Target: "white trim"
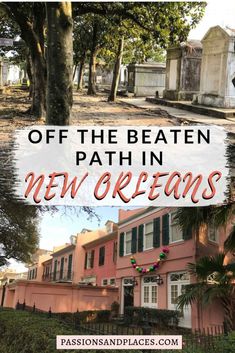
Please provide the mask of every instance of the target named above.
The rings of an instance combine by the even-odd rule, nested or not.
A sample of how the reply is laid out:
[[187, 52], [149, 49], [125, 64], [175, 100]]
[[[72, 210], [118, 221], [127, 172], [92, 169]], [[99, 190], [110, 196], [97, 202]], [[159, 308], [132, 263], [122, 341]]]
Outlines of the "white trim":
[[145, 251], [153, 249], [153, 244], [151, 247], [147, 248], [145, 247], [146, 243], [146, 225], [152, 223], [153, 225], [152, 239], [152, 243], [153, 243], [154, 229], [154, 220], [147, 222], [142, 225], [144, 226], [143, 233], [143, 238], [144, 236], [143, 243], [143, 251]]
[[183, 236], [183, 232], [181, 229], [181, 234], [182, 238], [177, 240], [174, 240], [173, 242], [172, 237], [172, 217], [175, 213], [175, 211], [171, 212], [169, 212], [169, 244], [174, 244], [184, 241]]
[[[181, 294], [182, 286], [190, 284], [190, 274], [188, 280], [185, 280], [171, 281], [170, 277], [174, 274], [180, 274], [187, 273], [187, 270], [183, 271], [179, 271], [169, 272], [167, 276], [167, 308], [171, 310], [176, 310], [176, 304], [172, 304], [171, 301], [171, 286], [176, 284], [177, 288], [178, 296]], [[183, 309], [184, 314], [186, 314], [186, 319], [183, 318], [185, 317], [180, 318], [179, 325], [181, 327], [191, 328], [192, 326], [192, 313], [191, 306], [187, 306], [187, 307]]]
[[134, 217], [133, 215], [133, 219], [125, 221], [126, 220], [120, 221], [125, 223], [122, 223], [122, 224], [118, 226], [120, 232], [122, 228], [127, 226], [128, 225], [134, 224], [132, 223], [140, 220], [148, 216], [156, 213], [157, 212], [167, 208], [168, 207], [160, 207], [158, 208], [150, 211], [140, 215], [134, 218]]
[[[220, 227], [216, 228], [213, 224], [208, 224], [207, 231], [207, 233], [208, 241], [212, 242], [214, 244], [218, 245], [219, 243], [219, 232], [218, 228]], [[216, 240], [210, 239], [210, 227], [214, 227], [215, 232]]]
[[[159, 296], [158, 290], [158, 286], [157, 283], [152, 282], [148, 283], [144, 283], [144, 278], [147, 277], [154, 277], [154, 275], [150, 276], [148, 276], [142, 277], [141, 282], [141, 307], [156, 308], [157, 310], [158, 306]], [[149, 305], [146, 303], [144, 303], [144, 287], [147, 286], [149, 287], [149, 300], [151, 300], [151, 304], [150, 302]], [[156, 303], [152, 303], [152, 287], [155, 286], [156, 286], [157, 290], [157, 295], [156, 293], [157, 299], [156, 297], [157, 301]]]
[[125, 232], [124, 233], [124, 256], [128, 256], [132, 254], [132, 252], [128, 253], [126, 253], [126, 234], [130, 232], [131, 234], [131, 245], [132, 243], [132, 230], [132, 229]]

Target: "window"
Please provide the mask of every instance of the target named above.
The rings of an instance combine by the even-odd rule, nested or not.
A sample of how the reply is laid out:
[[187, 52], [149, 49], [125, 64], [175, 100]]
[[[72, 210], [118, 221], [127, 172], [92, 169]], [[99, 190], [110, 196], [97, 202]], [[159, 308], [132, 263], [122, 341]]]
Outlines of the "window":
[[157, 308], [158, 291], [158, 287], [156, 281], [157, 281], [157, 277], [155, 276], [150, 276], [146, 277], [143, 277], [142, 282], [142, 306], [144, 307]]
[[117, 257], [117, 243], [115, 240], [113, 243], [113, 262], [116, 263]]
[[85, 267], [85, 269], [89, 269], [93, 268], [94, 262], [94, 250], [90, 251], [89, 250], [86, 254]]
[[178, 285], [171, 285], [171, 304], [177, 304], [178, 292]]
[[145, 224], [145, 228], [144, 241], [144, 250], [151, 249], [153, 246], [153, 222], [152, 222]]
[[99, 266], [100, 266], [104, 265], [105, 259], [105, 246], [101, 247], [99, 249]]
[[109, 282], [111, 286], [115, 286], [116, 282], [116, 279], [114, 278], [110, 278], [110, 281]]
[[129, 231], [125, 233], [125, 255], [127, 255], [131, 254], [131, 249], [132, 235], [132, 231]]
[[102, 286], [104, 286], [108, 285], [108, 279], [103, 279], [102, 282]]
[[218, 229], [219, 228], [216, 228], [214, 224], [210, 224], [208, 227], [208, 239], [213, 242], [218, 243], [219, 238]]
[[170, 216], [170, 242], [172, 243], [177, 242], [183, 240], [183, 236], [182, 231], [178, 224], [177, 223], [175, 219], [174, 221], [175, 213], [171, 213]]

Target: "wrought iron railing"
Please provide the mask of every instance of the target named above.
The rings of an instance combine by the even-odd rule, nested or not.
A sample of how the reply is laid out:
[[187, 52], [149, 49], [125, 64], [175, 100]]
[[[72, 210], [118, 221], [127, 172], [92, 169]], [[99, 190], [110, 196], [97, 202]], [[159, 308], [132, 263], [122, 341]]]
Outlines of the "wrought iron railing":
[[48, 274], [43, 274], [42, 279], [42, 281], [55, 282], [71, 282], [73, 279], [73, 272], [71, 271], [55, 271], [57, 272], [46, 273]]

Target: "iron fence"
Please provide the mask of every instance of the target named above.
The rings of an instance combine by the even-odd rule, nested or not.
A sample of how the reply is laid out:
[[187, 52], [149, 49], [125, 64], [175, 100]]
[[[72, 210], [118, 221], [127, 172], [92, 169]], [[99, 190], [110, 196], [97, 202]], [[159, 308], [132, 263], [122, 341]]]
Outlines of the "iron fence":
[[[150, 326], [147, 322], [142, 326], [125, 326], [125, 321], [121, 320], [119, 324], [116, 322], [81, 322], [78, 313], [52, 313], [51, 309], [49, 308], [48, 312], [37, 309], [35, 305], [32, 307], [26, 305], [26, 303], [20, 303], [18, 302], [16, 306], [16, 310], [24, 310], [50, 318], [55, 318], [68, 324], [76, 330], [78, 334], [99, 335], [182, 335], [183, 339], [183, 353], [235, 353], [235, 335], [233, 340], [226, 333], [223, 326], [215, 326], [201, 330], [192, 331], [188, 329], [184, 329], [177, 327], [165, 327]], [[175, 352], [175, 350], [156, 350], [156, 352], [161, 353]], [[153, 352], [153, 350], [145, 351], [142, 353]]]

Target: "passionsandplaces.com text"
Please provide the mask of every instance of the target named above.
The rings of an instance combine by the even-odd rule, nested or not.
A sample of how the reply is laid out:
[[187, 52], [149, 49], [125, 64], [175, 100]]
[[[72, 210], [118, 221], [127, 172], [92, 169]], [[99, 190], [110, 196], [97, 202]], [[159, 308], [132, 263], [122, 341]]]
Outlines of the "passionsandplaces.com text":
[[147, 336], [139, 335], [134, 336], [128, 335], [96, 335], [92, 336], [88, 335], [81, 336], [77, 335], [61, 335], [57, 337], [56, 345], [57, 349], [83, 349], [87, 350], [94, 349], [107, 349], [111, 350], [116, 349], [156, 349], [154, 350], [163, 349], [167, 349], [178, 350], [182, 349], [182, 336], [178, 335], [145, 335]]

